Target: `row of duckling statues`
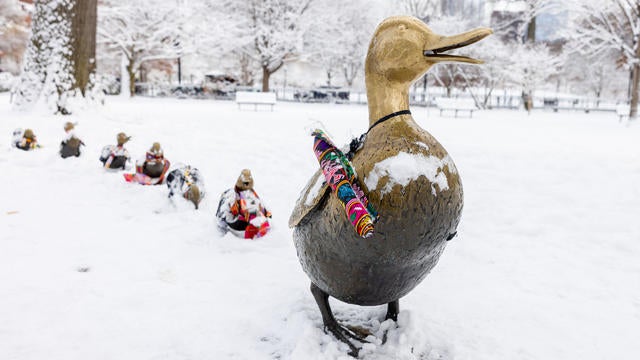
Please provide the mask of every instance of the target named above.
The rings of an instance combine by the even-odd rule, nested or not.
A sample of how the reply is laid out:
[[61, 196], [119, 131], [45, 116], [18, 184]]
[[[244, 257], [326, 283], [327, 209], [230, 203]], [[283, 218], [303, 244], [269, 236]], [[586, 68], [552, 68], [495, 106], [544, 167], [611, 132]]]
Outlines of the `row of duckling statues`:
[[[409, 109], [409, 87], [437, 63], [448, 62], [479, 64], [480, 60], [469, 57], [443, 53], [470, 45], [492, 34], [492, 29], [480, 28], [450, 36], [438, 35], [416, 17], [396, 16], [385, 19], [375, 30], [366, 55], [364, 71], [369, 113], [369, 128], [349, 152], [344, 154], [322, 131], [315, 131], [313, 150], [320, 166], [301, 193], [290, 219], [296, 251], [303, 269], [310, 279], [310, 290], [321, 314], [325, 332], [331, 333], [348, 347], [350, 356], [357, 357], [365, 344], [371, 342], [370, 332], [339, 323], [330, 308], [329, 297], [334, 297], [347, 303], [368, 306], [387, 305], [385, 320], [397, 321], [400, 309], [399, 300], [415, 288], [436, 265], [447, 244], [456, 234], [463, 206], [463, 189], [458, 170], [443, 146], [414, 120]], [[270, 216], [253, 189], [253, 180], [248, 171], [243, 171], [235, 188], [224, 192], [216, 215], [226, 231], [244, 231], [244, 236], [258, 235], [269, 229], [261, 220]], [[376, 178], [359, 179], [356, 172], [374, 174]], [[408, 169], [413, 176], [405, 182]]]
[[[217, 228], [223, 236], [227, 231], [238, 237], [246, 239], [255, 239], [266, 235], [271, 228], [270, 221], [271, 213], [266, 207], [254, 189], [254, 182], [250, 169], [243, 169], [234, 187], [223, 192], [220, 199], [216, 213]], [[125, 182], [135, 183], [143, 185], [159, 185], [166, 183], [169, 190], [168, 198], [173, 199], [177, 197], [181, 197], [190, 202], [198, 209], [202, 200], [205, 196], [204, 180], [199, 170], [189, 165], [179, 164], [170, 171], [171, 162], [164, 157], [164, 152], [159, 142], [154, 142], [146, 153], [144, 158], [136, 161], [134, 173], [123, 173]], [[132, 139], [127, 134], [121, 132], [116, 135], [116, 145], [107, 145], [102, 148], [99, 160], [105, 169], [112, 171], [125, 171], [132, 168], [130, 154], [124, 145]], [[59, 153], [62, 158], [77, 157], [81, 156], [81, 147], [86, 144], [76, 136], [74, 129], [76, 124], [68, 122], [63, 126], [66, 134], [60, 145]], [[16, 129], [13, 133], [13, 147], [26, 151], [41, 148], [33, 129]]]
[[[85, 145], [75, 134], [75, 124], [67, 121], [64, 125], [65, 136], [60, 145], [59, 153], [62, 158], [67, 158], [73, 156], [78, 158], [81, 154], [81, 147]], [[26, 151], [37, 149], [41, 147], [33, 130], [31, 129], [19, 129], [14, 130], [13, 135], [12, 146], [19, 149]]]

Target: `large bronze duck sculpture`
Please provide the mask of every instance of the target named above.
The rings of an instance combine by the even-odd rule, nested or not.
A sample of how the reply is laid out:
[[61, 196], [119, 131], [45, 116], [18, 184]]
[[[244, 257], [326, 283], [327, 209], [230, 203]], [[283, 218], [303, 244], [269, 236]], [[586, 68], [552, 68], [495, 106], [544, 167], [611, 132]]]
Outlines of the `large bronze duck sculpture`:
[[453, 36], [443, 36], [436, 34], [420, 20], [405, 15], [385, 19], [376, 29], [368, 49], [365, 71], [370, 127], [363, 144], [352, 158], [352, 164], [372, 205], [380, 213], [373, 237], [365, 238], [358, 236], [345, 215], [343, 206], [324, 183], [325, 178], [320, 170], [311, 178], [297, 202], [289, 222], [290, 227], [294, 227], [294, 243], [303, 269], [311, 280], [311, 291], [321, 311], [325, 329], [349, 346], [351, 355], [357, 356], [359, 350], [348, 338], [360, 340], [361, 336], [338, 324], [332, 313], [328, 300], [329, 295], [347, 303], [368, 306], [388, 304], [387, 319], [397, 320], [400, 299], [420, 283], [436, 264], [448, 241], [455, 235], [463, 205], [463, 190], [458, 172], [450, 156], [435, 138], [416, 124], [409, 111], [409, 87], [433, 65], [440, 62], [482, 63], [469, 57], [441, 54], [477, 42], [492, 33], [492, 29], [480, 28]]

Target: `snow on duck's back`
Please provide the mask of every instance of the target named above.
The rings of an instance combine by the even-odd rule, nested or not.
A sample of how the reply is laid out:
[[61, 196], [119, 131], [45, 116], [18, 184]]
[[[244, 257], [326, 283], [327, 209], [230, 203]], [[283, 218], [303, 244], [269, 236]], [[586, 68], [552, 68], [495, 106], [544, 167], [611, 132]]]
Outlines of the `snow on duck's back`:
[[[369, 191], [380, 190], [381, 195], [389, 193], [396, 184], [406, 186], [410, 181], [415, 180], [421, 176], [425, 176], [431, 183], [432, 194], [437, 196], [437, 192], [449, 189], [447, 178], [443, 170], [446, 165], [451, 173], [457, 173], [457, 170], [451, 158], [447, 155], [441, 159], [433, 155], [426, 156], [422, 154], [412, 154], [405, 152], [400, 152], [396, 155], [388, 158], [376, 163], [373, 169], [365, 176], [364, 181]], [[389, 178], [383, 188], [379, 189], [380, 182], [385, 177]], [[437, 183], [438, 188], [434, 187]]]

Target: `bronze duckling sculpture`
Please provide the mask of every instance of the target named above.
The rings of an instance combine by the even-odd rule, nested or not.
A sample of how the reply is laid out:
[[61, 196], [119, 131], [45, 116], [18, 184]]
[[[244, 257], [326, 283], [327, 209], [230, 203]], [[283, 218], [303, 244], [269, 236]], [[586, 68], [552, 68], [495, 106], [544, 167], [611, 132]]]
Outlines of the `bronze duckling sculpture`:
[[380, 215], [373, 236], [365, 239], [357, 235], [345, 215], [343, 206], [328, 189], [321, 170], [317, 171], [302, 192], [290, 219], [296, 250], [304, 271], [311, 280], [311, 291], [321, 312], [325, 329], [350, 347], [350, 355], [357, 356], [359, 350], [348, 338], [362, 341], [362, 336], [339, 325], [333, 315], [327, 298], [331, 296], [347, 303], [368, 306], [388, 304], [386, 319], [397, 321], [400, 299], [420, 283], [436, 264], [448, 240], [455, 236], [463, 205], [462, 185], [456, 167], [444, 148], [435, 138], [416, 124], [409, 111], [409, 87], [437, 62], [482, 63], [469, 57], [441, 54], [443, 52], [472, 44], [491, 34], [492, 29], [480, 28], [453, 36], [437, 35], [418, 19], [406, 16], [396, 16], [384, 20], [376, 29], [368, 49], [365, 68], [370, 128], [360, 149], [353, 155], [352, 163], [370, 202]]
[[74, 130], [77, 123], [66, 122], [64, 125], [64, 129], [66, 134], [65, 139], [61, 143], [59, 152], [62, 158], [67, 158], [72, 156], [79, 157], [81, 154], [81, 146], [85, 145], [82, 140], [81, 140], [75, 135]]

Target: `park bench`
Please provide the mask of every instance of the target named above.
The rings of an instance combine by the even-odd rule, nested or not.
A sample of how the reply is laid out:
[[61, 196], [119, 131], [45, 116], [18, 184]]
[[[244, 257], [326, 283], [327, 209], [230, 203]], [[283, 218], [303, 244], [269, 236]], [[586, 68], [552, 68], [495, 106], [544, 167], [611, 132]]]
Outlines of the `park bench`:
[[241, 106], [245, 104], [254, 105], [254, 111], [257, 111], [259, 105], [268, 105], [271, 107], [271, 111], [273, 111], [273, 107], [276, 103], [276, 94], [272, 92], [255, 92], [238, 91], [236, 94], [236, 103], [238, 104], [238, 108], [241, 109]]
[[622, 122], [622, 120], [629, 117], [630, 111], [630, 105], [628, 104], [621, 103], [616, 106], [616, 113], [619, 118], [619, 122]]
[[468, 112], [470, 117], [472, 117], [473, 111], [478, 110], [473, 99], [467, 98], [436, 98], [436, 105], [440, 112], [441, 117], [444, 111], [450, 111], [454, 112], [454, 116], [457, 117], [459, 112]]

